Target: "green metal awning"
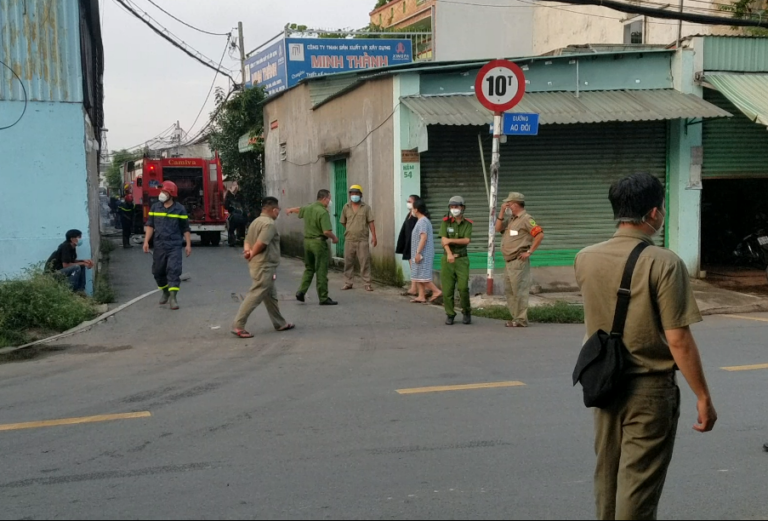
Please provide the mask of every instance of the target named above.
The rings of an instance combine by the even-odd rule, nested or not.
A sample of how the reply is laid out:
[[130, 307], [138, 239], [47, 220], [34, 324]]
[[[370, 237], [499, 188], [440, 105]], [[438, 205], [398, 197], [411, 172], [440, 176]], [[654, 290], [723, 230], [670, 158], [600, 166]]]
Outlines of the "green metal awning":
[[[570, 92], [539, 92], [526, 94], [521, 103], [509, 112], [516, 113], [536, 113], [540, 115], [540, 124], [564, 124], [667, 120], [693, 118], [730, 117], [730, 113], [691, 94], [687, 94], [671, 89], [640, 91], [590, 91], [577, 94]], [[401, 102], [424, 121], [425, 125], [484, 125], [492, 122], [492, 114], [479, 103], [474, 95], [448, 95], [444, 96], [414, 96], [401, 98]]]
[[705, 73], [705, 80], [719, 91], [753, 122], [768, 126], [768, 74]]

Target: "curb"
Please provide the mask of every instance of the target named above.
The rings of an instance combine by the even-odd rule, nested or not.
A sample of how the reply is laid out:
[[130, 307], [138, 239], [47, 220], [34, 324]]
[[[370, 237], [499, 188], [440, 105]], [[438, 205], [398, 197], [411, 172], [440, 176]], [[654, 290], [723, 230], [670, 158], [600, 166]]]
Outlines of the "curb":
[[8, 347], [0, 349], [0, 355], [10, 353], [63, 338], [85, 331], [91, 328], [95, 325], [103, 321], [134, 304], [155, 293], [159, 292], [159, 290], [154, 290], [140, 296], [105, 313], [90, 321], [85, 322], [67, 331], [44, 339], [39, 340], [17, 347]]
[[701, 311], [702, 316], [717, 315], [736, 314], [768, 312], [768, 300], [758, 303], [739, 306], [724, 307], [707, 309]]

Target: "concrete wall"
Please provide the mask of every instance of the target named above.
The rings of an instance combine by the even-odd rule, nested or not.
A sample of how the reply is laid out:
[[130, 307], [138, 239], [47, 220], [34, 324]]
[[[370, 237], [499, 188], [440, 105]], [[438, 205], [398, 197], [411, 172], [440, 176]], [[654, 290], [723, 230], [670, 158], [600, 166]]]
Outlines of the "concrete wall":
[[[678, 36], [678, 22], [673, 20], [654, 19], [643, 17], [637, 17], [602, 7], [547, 3], [534, 7], [534, 35], [533, 54], [538, 55], [571, 45], [594, 44], [622, 44], [624, 40], [624, 25], [632, 21], [644, 20], [644, 44], [666, 45], [674, 43]], [[682, 22], [682, 36], [717, 34], [739, 34], [729, 27], [719, 27]], [[711, 3], [708, 9], [716, 9], [715, 3]], [[707, 8], [706, 4], [701, 4], [696, 7]]]
[[[86, 156], [85, 127], [86, 118], [81, 103], [30, 102], [24, 117], [16, 126], [3, 132], [0, 141], [0, 157], [4, 157], [0, 177], [4, 187], [0, 195], [0, 277], [11, 277], [21, 274], [23, 269], [45, 260], [65, 238], [66, 231], [75, 228], [83, 231], [83, 245], [77, 250], [80, 258], [91, 258], [98, 245], [98, 215], [98, 177], [95, 150]], [[21, 113], [22, 102], [0, 101], [0, 113]], [[95, 215], [94, 226], [90, 226], [89, 213]], [[90, 270], [88, 287], [91, 288]]]
[[[300, 85], [265, 105], [265, 180], [266, 194], [279, 198], [282, 208], [307, 205], [315, 200], [317, 191], [321, 189], [333, 190], [331, 173], [334, 157], [347, 157], [347, 184], [361, 184], [364, 190], [364, 200], [373, 206], [379, 245], [372, 251], [374, 275], [379, 280], [393, 281], [398, 272], [394, 260], [395, 239], [393, 201], [393, 87], [391, 77], [369, 82], [354, 90], [313, 110], [308, 85]], [[301, 255], [303, 251], [303, 223], [295, 216], [283, 216], [276, 222], [282, 237], [283, 253], [290, 255]], [[281, 159], [281, 145], [284, 145], [284, 160]]]
[[436, 0], [394, 0], [370, 13], [370, 20], [372, 24], [385, 28], [405, 28], [426, 18], [430, 18], [432, 7], [436, 4]]
[[525, 3], [514, 0], [464, 0], [460, 3], [438, 3], [435, 13], [434, 42], [435, 60], [442, 61], [529, 56], [533, 55], [534, 6], [529, 2]]

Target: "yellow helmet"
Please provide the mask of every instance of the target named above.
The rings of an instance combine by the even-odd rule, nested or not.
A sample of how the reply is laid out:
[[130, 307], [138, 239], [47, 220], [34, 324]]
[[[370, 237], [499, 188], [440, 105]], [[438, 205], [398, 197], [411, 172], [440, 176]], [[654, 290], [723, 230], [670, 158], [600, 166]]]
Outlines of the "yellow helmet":
[[350, 192], [354, 191], [358, 191], [362, 194], [363, 192], [362, 187], [359, 185], [352, 185], [349, 189]]

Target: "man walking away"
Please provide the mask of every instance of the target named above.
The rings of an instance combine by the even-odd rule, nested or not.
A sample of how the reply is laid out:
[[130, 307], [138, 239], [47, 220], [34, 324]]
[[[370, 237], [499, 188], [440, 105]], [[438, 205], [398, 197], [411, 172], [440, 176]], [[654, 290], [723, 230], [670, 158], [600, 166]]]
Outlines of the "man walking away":
[[323, 189], [318, 192], [316, 202], [300, 208], [298, 207], [286, 210], [286, 215], [298, 214], [299, 218], [304, 220], [304, 254], [305, 270], [300, 287], [295, 297], [301, 302], [305, 302], [305, 295], [311, 285], [313, 279], [316, 273], [317, 277], [316, 286], [320, 305], [337, 305], [338, 303], [329, 297], [328, 292], [329, 247], [326, 240], [330, 238], [333, 244], [337, 244], [339, 240], [333, 232], [328, 208], [331, 204], [331, 196], [330, 191]]
[[224, 206], [229, 214], [227, 222], [228, 240], [229, 247], [235, 247], [238, 239], [243, 239], [245, 234], [245, 229], [247, 222], [247, 214], [243, 196], [239, 189], [239, 184], [235, 181], [227, 192], [224, 201]]
[[253, 284], [241, 306], [233, 325], [232, 333], [241, 338], [250, 338], [254, 336], [244, 329], [247, 321], [252, 312], [263, 302], [275, 329], [280, 332], [293, 329], [295, 325], [287, 323], [281, 314], [278, 304], [278, 297], [275, 285], [276, 273], [281, 258], [280, 247], [280, 237], [274, 224], [280, 213], [279, 202], [275, 197], [267, 197], [263, 200], [261, 215], [250, 226], [245, 242], [244, 257], [249, 263], [249, 270]]
[[82, 231], [73, 229], [66, 232], [64, 242], [60, 244], [56, 251], [52, 253], [46, 262], [46, 270], [61, 273], [68, 280], [73, 292], [84, 292], [86, 283], [86, 269], [92, 269], [94, 264], [92, 260], [81, 260], [77, 258], [77, 252], [76, 248], [82, 243]]
[[118, 205], [118, 211], [121, 222], [122, 229], [123, 247], [126, 248], [131, 248], [130, 239], [133, 230], [133, 226], [136, 207], [133, 201], [133, 198], [131, 194], [127, 194], [122, 202]]
[[152, 272], [158, 286], [163, 292], [159, 304], [163, 305], [170, 302], [170, 309], [175, 310], [179, 309], [177, 298], [182, 270], [182, 249], [184, 245], [187, 258], [191, 255], [191, 236], [187, 212], [184, 206], [174, 200], [178, 195], [178, 189], [174, 182], [166, 181], [162, 183], [159, 201], [152, 206], [146, 224], [143, 251], [149, 254], [149, 242], [154, 237], [153, 265]]
[[501, 245], [502, 253], [506, 262], [505, 277], [505, 292], [512, 320], [505, 323], [506, 327], [528, 327], [527, 315], [531, 282], [530, 269], [530, 257], [539, 248], [544, 236], [542, 229], [525, 209], [525, 198], [523, 194], [516, 192], [511, 192], [503, 202], [499, 215], [496, 220], [495, 229], [503, 234]]
[[717, 419], [704, 374], [698, 349], [689, 326], [702, 320], [692, 291], [686, 266], [676, 254], [664, 248], [653, 246], [652, 236], [665, 225], [664, 188], [656, 177], [646, 173], [632, 175], [617, 182], [610, 188], [609, 197], [619, 229], [610, 240], [584, 249], [577, 255], [575, 265], [576, 278], [584, 299], [585, 319], [588, 338], [599, 330], [612, 331], [618, 290], [627, 259], [638, 244], [645, 241], [648, 245], [638, 258], [631, 282], [631, 293], [623, 339], [627, 349], [626, 358], [627, 368], [613, 402], [594, 412], [596, 464], [594, 481], [598, 519], [656, 519], [659, 501], [672, 455], [680, 411], [680, 394], [674, 371], [680, 370], [697, 398], [697, 423], [692, 427], [699, 432], [710, 432]]
[[471, 313], [469, 287], [469, 279], [470, 265], [467, 247], [471, 240], [473, 222], [464, 217], [465, 205], [463, 197], [454, 195], [449, 202], [449, 215], [444, 217], [439, 233], [444, 254], [441, 260], [441, 281], [444, 306], [447, 317], [445, 325], [453, 325], [456, 314], [455, 309], [455, 289], [457, 285], [459, 292], [464, 324], [471, 324]]
[[341, 217], [340, 222], [345, 228], [344, 269], [345, 284], [341, 290], [348, 290], [353, 288], [355, 259], [359, 262], [361, 276], [366, 291], [373, 291], [371, 272], [371, 261], [369, 243], [369, 230], [373, 248], [377, 246], [377, 242], [373, 211], [370, 206], [362, 201], [362, 187], [358, 185], [352, 185], [349, 191], [350, 201], [344, 206]]

